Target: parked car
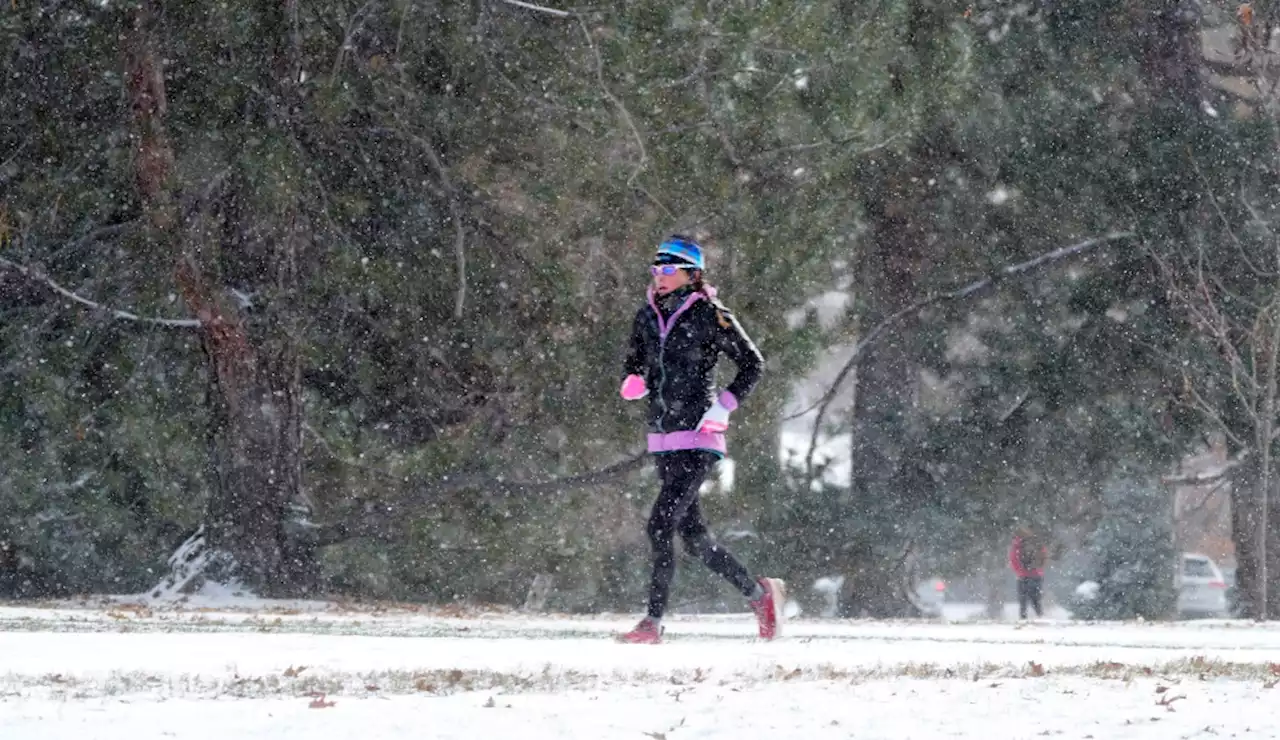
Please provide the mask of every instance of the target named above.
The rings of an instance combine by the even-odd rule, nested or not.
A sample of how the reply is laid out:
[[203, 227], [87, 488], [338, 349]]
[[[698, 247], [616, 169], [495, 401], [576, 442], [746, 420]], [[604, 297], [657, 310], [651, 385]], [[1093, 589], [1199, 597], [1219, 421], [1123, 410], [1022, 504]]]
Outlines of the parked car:
[[[1197, 553], [1181, 553], [1174, 576], [1174, 585], [1177, 592], [1176, 613], [1179, 618], [1224, 618], [1232, 616], [1228, 601], [1228, 584], [1221, 568], [1210, 557]], [[1071, 611], [1078, 616], [1089, 614], [1102, 589], [1098, 582], [1090, 580], [1081, 583], [1077, 586], [1071, 599]]]
[[1222, 618], [1228, 616], [1227, 585], [1226, 579], [1220, 567], [1209, 557], [1198, 553], [1183, 553], [1175, 582], [1178, 591], [1177, 610], [1179, 617], [1188, 618]]

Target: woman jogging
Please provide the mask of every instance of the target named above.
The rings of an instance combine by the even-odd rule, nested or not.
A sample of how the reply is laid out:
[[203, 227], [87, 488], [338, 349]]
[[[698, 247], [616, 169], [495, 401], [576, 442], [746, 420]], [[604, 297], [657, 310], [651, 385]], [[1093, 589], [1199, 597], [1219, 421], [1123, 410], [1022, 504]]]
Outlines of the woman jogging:
[[[618, 637], [623, 642], [653, 644], [661, 642], [661, 620], [666, 609], [675, 568], [674, 538], [678, 532], [687, 551], [742, 591], [758, 620], [760, 638], [773, 639], [779, 632], [785, 585], [780, 579], [754, 578], [741, 563], [711, 537], [701, 513], [698, 491], [710, 471], [726, 452], [725, 434], [731, 413], [745, 399], [759, 379], [764, 360], [735, 317], [715, 297], [715, 289], [702, 283], [705, 264], [702, 249], [688, 237], [674, 236], [661, 243], [651, 267], [653, 279], [646, 304], [636, 314], [624, 366], [621, 394], [627, 401], [648, 397], [648, 450], [655, 455], [661, 486], [646, 527], [652, 547], [652, 571], [646, 617], [631, 631]], [[714, 370], [721, 351], [737, 364], [737, 375], [724, 391], [714, 392]]]

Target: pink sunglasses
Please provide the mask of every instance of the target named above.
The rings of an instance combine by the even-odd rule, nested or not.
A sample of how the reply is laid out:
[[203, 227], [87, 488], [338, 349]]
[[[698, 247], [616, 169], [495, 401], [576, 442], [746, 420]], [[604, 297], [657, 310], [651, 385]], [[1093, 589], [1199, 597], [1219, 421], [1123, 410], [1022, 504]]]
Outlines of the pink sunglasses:
[[682, 269], [689, 269], [689, 268], [668, 264], [666, 265], [657, 265], [651, 266], [650, 271], [653, 276], [657, 276], [661, 275], [666, 276], [670, 276], [675, 274]]

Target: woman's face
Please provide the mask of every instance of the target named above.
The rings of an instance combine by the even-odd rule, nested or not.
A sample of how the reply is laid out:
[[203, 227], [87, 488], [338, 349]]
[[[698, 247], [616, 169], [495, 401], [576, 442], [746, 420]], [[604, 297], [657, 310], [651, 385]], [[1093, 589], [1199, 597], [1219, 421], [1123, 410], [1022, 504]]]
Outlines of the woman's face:
[[690, 283], [692, 279], [689, 271], [682, 269], [676, 269], [667, 274], [661, 268], [654, 270], [654, 282], [655, 292], [659, 295], [665, 295], [671, 292], [679, 289]]

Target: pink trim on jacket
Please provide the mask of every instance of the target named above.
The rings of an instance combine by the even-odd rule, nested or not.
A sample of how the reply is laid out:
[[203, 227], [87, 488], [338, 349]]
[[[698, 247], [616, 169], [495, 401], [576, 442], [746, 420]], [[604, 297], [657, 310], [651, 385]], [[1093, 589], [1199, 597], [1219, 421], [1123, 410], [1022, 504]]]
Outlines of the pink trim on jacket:
[[723, 432], [711, 433], [706, 433], [695, 431], [679, 431], [667, 433], [648, 433], [648, 452], [654, 453], [670, 452], [688, 450], [707, 450], [726, 455], [727, 449], [726, 438]]
[[709, 296], [701, 292], [694, 291], [669, 318], [664, 320], [663, 316], [657, 305], [655, 290], [650, 286], [647, 294], [648, 302], [655, 315], [660, 333], [660, 341], [664, 342], [679, 317], [695, 302]]

